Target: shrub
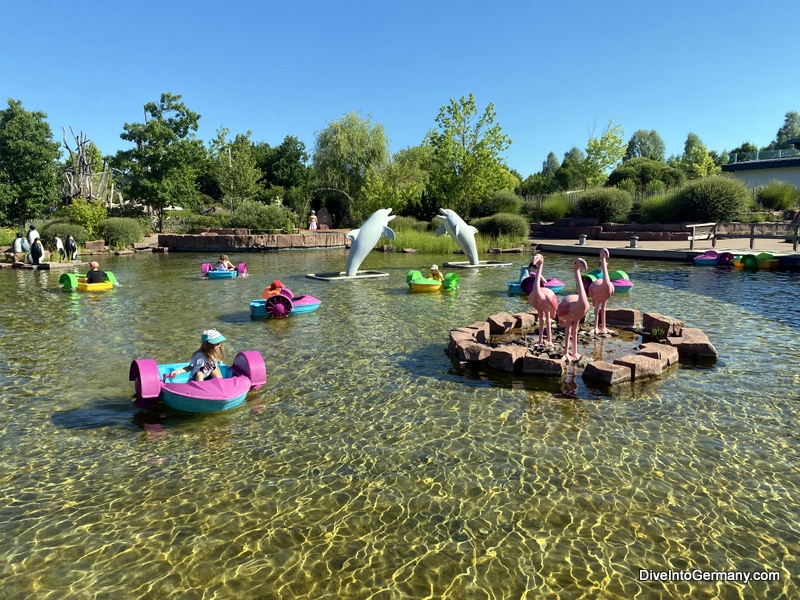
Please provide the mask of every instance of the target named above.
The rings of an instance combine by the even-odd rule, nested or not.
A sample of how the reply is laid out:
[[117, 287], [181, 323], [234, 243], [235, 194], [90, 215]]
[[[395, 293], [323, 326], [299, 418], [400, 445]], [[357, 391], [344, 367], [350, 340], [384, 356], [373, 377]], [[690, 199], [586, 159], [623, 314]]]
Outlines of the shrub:
[[272, 229], [279, 229], [283, 230], [288, 225], [287, 213], [281, 205], [272, 204], [268, 205], [258, 202], [249, 200], [245, 200], [231, 213], [231, 226], [233, 227], [250, 229], [254, 232], [265, 232]]
[[795, 206], [798, 200], [798, 189], [789, 183], [773, 180], [760, 190], [757, 195], [758, 201], [766, 208], [772, 210], [787, 210]]
[[[151, 218], [146, 214], [141, 206], [135, 206], [131, 203], [126, 205], [112, 208], [107, 210], [107, 218], [126, 218], [135, 219], [139, 224], [145, 234], [151, 232]], [[166, 215], [171, 211], [165, 211]]]
[[750, 200], [750, 195], [744, 184], [735, 179], [718, 176], [713, 176], [691, 181], [679, 191], [676, 197], [680, 212], [680, 218], [684, 220], [723, 222], [732, 220], [736, 215], [747, 210]]
[[201, 215], [193, 214], [184, 219], [185, 227], [187, 233], [199, 233], [207, 229], [214, 228], [226, 228], [231, 227], [231, 215], [226, 213], [211, 213], [206, 215]]
[[86, 228], [79, 224], [67, 221], [63, 219], [54, 219], [46, 223], [39, 231], [45, 245], [49, 245], [57, 233], [62, 239], [62, 241], [66, 241], [68, 235], [71, 234], [75, 240], [77, 244], [82, 245], [90, 239]]
[[389, 223], [389, 227], [396, 232], [403, 231], [418, 231], [423, 232], [429, 230], [429, 223], [423, 221], [419, 221], [412, 217], [399, 216], [395, 218]]
[[626, 222], [633, 205], [632, 196], [626, 191], [616, 188], [593, 188], [582, 193], [578, 201], [578, 212], [580, 216], [597, 218], [602, 222]]
[[61, 209], [59, 214], [68, 217], [69, 221], [82, 225], [86, 230], [89, 236], [97, 235], [99, 224], [107, 218], [107, 211], [106, 207], [99, 203], [91, 202], [84, 198], [74, 198], [71, 204]]
[[497, 238], [501, 236], [507, 236], [517, 239], [527, 239], [529, 236], [529, 225], [526, 219], [518, 214], [499, 213], [491, 216], [475, 219], [469, 223], [477, 229], [479, 233], [488, 237]]
[[648, 192], [656, 192], [656, 193], [665, 191], [667, 189], [666, 185], [663, 181], [659, 180], [654, 180], [649, 182], [648, 182], [644, 189]]
[[13, 230], [9, 228], [4, 227], [0, 229], [0, 246], [11, 246], [15, 240], [17, 231]]
[[639, 208], [640, 214], [640, 221], [643, 223], [669, 223], [679, 221], [679, 206], [674, 195], [664, 195], [662, 196], [653, 196], [643, 199]]
[[555, 221], [566, 216], [570, 209], [570, 204], [567, 198], [564, 194], [553, 194], [544, 201], [541, 206], [541, 219], [545, 221]]
[[635, 193], [637, 188], [636, 184], [632, 179], [626, 178], [618, 182], [615, 187], [625, 191], [632, 195]]
[[98, 231], [102, 236], [108, 246], [116, 250], [122, 249], [133, 243], [141, 242], [144, 238], [144, 232], [137, 219], [125, 218], [114, 218], [105, 219], [98, 227]]
[[473, 208], [472, 213], [474, 217], [484, 217], [499, 213], [519, 214], [522, 208], [522, 199], [510, 189], [502, 189], [492, 193], [490, 197], [480, 202]]

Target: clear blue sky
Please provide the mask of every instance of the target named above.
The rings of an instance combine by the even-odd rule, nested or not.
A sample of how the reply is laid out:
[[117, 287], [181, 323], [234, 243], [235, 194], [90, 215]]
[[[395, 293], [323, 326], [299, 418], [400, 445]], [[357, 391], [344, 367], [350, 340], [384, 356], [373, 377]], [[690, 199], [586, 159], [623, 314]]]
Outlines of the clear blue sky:
[[43, 111], [58, 141], [63, 127], [85, 132], [106, 155], [130, 146], [119, 138], [125, 122], [143, 122], [143, 105], [168, 92], [181, 95], [183, 103], [201, 115], [198, 137], [208, 143], [221, 125], [235, 134], [252, 130], [252, 140], [277, 145], [289, 134], [299, 138], [311, 153], [319, 130], [353, 109], [384, 127], [393, 152], [420, 143], [449, 99], [474, 94], [480, 111], [493, 102], [501, 128], [514, 141], [505, 155], [508, 165], [525, 176], [538, 171], [550, 150], [560, 158], [573, 146], [584, 149], [592, 131], [598, 136], [611, 118], [624, 127], [626, 142], [637, 129], [655, 129], [665, 141], [667, 155], [682, 153], [687, 134], [694, 131], [710, 150], [730, 150], [747, 140], [763, 147], [774, 138], [788, 111], [800, 111], [799, 40], [800, 4], [797, 0], [742, 1], [678, 0], [668, 3], [633, 1], [511, 1], [507, 2], [412, 0], [402, 2], [252, 1], [203, 2], [182, 0], [119, 2], [32, 0], [6, 3], [0, 22], [0, 98], [22, 100], [25, 109]]

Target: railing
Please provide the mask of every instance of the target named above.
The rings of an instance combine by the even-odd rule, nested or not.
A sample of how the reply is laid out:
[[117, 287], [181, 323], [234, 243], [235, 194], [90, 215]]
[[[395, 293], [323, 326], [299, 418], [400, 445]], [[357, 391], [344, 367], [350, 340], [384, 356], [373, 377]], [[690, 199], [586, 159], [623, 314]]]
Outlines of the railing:
[[733, 163], [784, 158], [800, 156], [800, 151], [794, 148], [787, 149], [767, 150], [762, 150], [754, 152], [733, 152], [728, 154], [728, 164]]

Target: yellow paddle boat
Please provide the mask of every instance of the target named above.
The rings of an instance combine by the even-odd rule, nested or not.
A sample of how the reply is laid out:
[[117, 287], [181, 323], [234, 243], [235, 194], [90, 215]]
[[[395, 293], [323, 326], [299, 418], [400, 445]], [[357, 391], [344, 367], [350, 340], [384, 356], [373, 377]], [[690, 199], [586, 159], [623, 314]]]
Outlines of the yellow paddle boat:
[[118, 283], [112, 272], [106, 270], [106, 280], [100, 283], [86, 283], [86, 277], [80, 277], [73, 273], [63, 273], [59, 279], [59, 283], [65, 291], [73, 291], [73, 290], [94, 292], [111, 290]]
[[450, 273], [444, 277], [444, 281], [426, 278], [418, 271], [412, 269], [407, 276], [407, 283], [413, 292], [429, 292], [450, 291], [455, 290], [459, 282], [457, 273]]

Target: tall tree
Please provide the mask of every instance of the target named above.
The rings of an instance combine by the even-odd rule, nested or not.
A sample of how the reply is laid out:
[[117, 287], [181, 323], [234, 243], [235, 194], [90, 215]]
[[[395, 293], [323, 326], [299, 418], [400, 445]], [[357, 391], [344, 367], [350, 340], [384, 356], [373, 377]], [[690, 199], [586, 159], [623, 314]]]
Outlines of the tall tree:
[[560, 188], [566, 190], [575, 189], [579, 187], [586, 187], [586, 183], [583, 165], [587, 157], [580, 148], [574, 146], [570, 150], [566, 152], [563, 159], [557, 175]]
[[552, 150], [547, 156], [546, 160], [543, 162], [542, 175], [553, 175], [557, 172], [560, 167], [560, 163], [555, 153]]
[[787, 140], [800, 138], [800, 113], [791, 111], [786, 113], [783, 126], [779, 129], [776, 135], [776, 139], [769, 145], [769, 149], [782, 149], [794, 147]]
[[223, 203], [233, 209], [243, 201], [255, 199], [258, 189], [258, 182], [262, 175], [256, 164], [249, 137], [251, 132], [236, 135], [233, 141], [229, 141], [227, 137], [230, 132], [227, 128], [221, 127], [217, 132], [217, 138], [211, 143], [210, 152], [214, 167], [212, 171], [216, 182], [222, 194]]
[[629, 141], [623, 158], [623, 162], [631, 159], [640, 157], [663, 162], [665, 158], [665, 144], [659, 134], [654, 130], [637, 130], [631, 137]]
[[365, 207], [362, 206], [364, 198], [362, 190], [370, 170], [382, 170], [389, 161], [389, 143], [382, 126], [371, 122], [370, 118], [361, 118], [357, 112], [350, 112], [337, 121], [330, 122], [326, 128], [318, 133], [313, 158], [314, 171], [320, 185], [343, 191], [348, 199], [346, 209], [351, 220], [360, 220], [367, 216]]
[[613, 169], [621, 160], [625, 151], [625, 144], [623, 140], [624, 130], [620, 124], [615, 125], [612, 117], [601, 135], [597, 137], [591, 137], [587, 143], [586, 156], [584, 163], [584, 177], [586, 186], [600, 186], [607, 180], [607, 173], [609, 169]]
[[196, 182], [196, 177], [206, 154], [202, 142], [195, 137], [200, 115], [190, 110], [180, 100], [182, 96], [164, 92], [158, 102], [151, 102], [144, 105], [145, 123], [125, 123], [121, 139], [135, 143], [135, 148], [117, 152], [112, 161], [113, 166], [123, 172], [128, 180], [127, 193], [130, 197], [140, 200], [152, 209], [158, 218], [159, 229], [161, 228], [164, 210], [168, 205], [196, 206], [199, 202], [199, 192]]
[[368, 174], [367, 181], [363, 189], [367, 208], [365, 212], [373, 212], [380, 208], [392, 208], [395, 213], [415, 216], [428, 220], [433, 218], [435, 210], [423, 205], [423, 198], [426, 191], [429, 178], [429, 169], [431, 150], [430, 146], [421, 145], [403, 149], [395, 154], [389, 164], [381, 171], [373, 170]]
[[684, 147], [684, 153], [678, 162], [678, 166], [684, 171], [689, 179], [696, 179], [717, 174], [721, 172], [721, 168], [717, 163], [715, 159], [709, 152], [697, 134], [690, 132], [687, 137]]
[[493, 192], [508, 186], [508, 172], [500, 156], [511, 144], [511, 139], [503, 133], [500, 125], [495, 122], [496, 115], [493, 104], [489, 104], [479, 117], [474, 95], [463, 97], [458, 101], [451, 99], [449, 104], [442, 107], [436, 119], [439, 128], [430, 132], [425, 140], [432, 148], [429, 192], [442, 206], [454, 209], [464, 218], [468, 218], [471, 206]]
[[0, 111], [0, 222], [8, 223], [42, 215], [48, 207], [58, 205], [60, 200], [58, 182], [60, 147], [53, 139], [52, 131], [46, 121], [47, 115], [40, 111], [31, 112], [24, 109], [21, 102], [8, 98], [8, 109]]

